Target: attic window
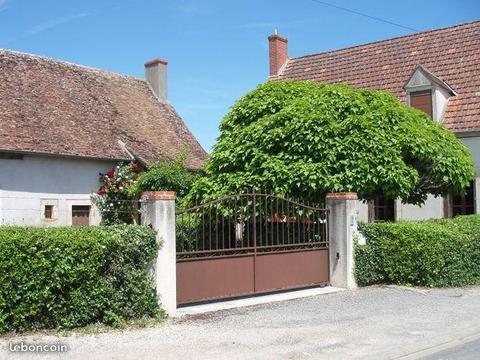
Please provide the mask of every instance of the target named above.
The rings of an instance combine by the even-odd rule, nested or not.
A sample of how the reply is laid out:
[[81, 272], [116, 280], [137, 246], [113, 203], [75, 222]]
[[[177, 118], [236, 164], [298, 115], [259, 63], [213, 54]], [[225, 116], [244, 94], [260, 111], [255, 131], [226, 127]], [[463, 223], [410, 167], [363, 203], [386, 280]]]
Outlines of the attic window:
[[444, 80], [435, 75], [420, 65], [415, 68], [415, 69], [404, 87], [407, 93], [408, 105], [418, 109], [426, 113], [436, 122], [442, 122], [449, 97], [457, 95], [454, 89]]
[[433, 118], [432, 95], [432, 91], [430, 90], [424, 90], [420, 91], [410, 92], [410, 103], [411, 107], [413, 107], [422, 111], [429, 115], [432, 119]]

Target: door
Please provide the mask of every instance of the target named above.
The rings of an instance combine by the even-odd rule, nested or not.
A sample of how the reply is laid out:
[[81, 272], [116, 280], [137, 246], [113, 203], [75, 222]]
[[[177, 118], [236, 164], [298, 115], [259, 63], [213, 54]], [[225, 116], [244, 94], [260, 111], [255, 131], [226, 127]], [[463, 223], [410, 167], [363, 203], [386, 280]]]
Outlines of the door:
[[75, 227], [82, 227], [89, 226], [90, 224], [90, 206], [86, 205], [72, 205], [72, 226]]

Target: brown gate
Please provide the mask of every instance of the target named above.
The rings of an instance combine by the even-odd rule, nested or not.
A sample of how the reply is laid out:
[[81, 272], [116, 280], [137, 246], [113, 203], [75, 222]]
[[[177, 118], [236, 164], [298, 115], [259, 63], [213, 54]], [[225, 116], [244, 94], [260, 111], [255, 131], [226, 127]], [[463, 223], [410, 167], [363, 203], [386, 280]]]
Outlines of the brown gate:
[[303, 204], [277, 196], [266, 194], [246, 193], [226, 197], [209, 203], [178, 211], [176, 222], [177, 250], [177, 301], [179, 305], [203, 301], [319, 285], [324, 286], [329, 282], [327, 210], [308, 204]]

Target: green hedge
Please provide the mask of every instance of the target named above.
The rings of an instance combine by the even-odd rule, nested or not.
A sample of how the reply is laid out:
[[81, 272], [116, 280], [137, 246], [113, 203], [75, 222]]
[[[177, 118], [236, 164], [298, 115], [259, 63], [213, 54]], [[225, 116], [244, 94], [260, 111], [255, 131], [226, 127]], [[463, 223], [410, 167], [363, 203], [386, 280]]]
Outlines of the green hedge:
[[451, 219], [371, 224], [360, 224], [360, 229], [367, 239], [367, 245], [356, 245], [355, 252], [355, 276], [358, 284], [362, 286], [366, 285], [384, 283], [414, 286], [462, 286], [480, 284], [480, 215], [462, 216]]
[[101, 322], [111, 325], [118, 325], [126, 320], [144, 317], [155, 317], [162, 314], [158, 306], [154, 282], [147, 270], [147, 265], [156, 255], [157, 245], [154, 232], [150, 227], [129, 225], [106, 227], [87, 227], [83, 228], [57, 227], [42, 228], [36, 227], [0, 227], [0, 332], [55, 328], [73, 328], [97, 322]]

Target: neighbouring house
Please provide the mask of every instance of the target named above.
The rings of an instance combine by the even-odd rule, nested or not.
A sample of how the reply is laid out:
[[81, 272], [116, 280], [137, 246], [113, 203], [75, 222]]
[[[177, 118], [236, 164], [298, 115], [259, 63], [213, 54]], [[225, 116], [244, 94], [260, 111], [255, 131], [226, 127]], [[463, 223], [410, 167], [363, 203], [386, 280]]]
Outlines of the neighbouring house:
[[119, 162], [134, 161], [147, 164], [160, 158], [174, 159], [180, 154], [186, 154], [186, 165], [192, 169], [201, 167], [207, 155], [167, 99], [167, 61], [158, 59], [145, 63], [145, 80], [104, 71], [33, 55], [0, 49], [0, 224], [17, 225], [88, 225], [100, 223], [100, 216], [91, 203], [90, 195], [99, 189], [99, 173], [106, 173]]
[[455, 134], [460, 141], [470, 149], [475, 164], [476, 178], [466, 190], [466, 196], [429, 197], [423, 207], [403, 204], [400, 199], [390, 200], [380, 197], [362, 205], [359, 214], [361, 220], [377, 221], [411, 219], [443, 218], [463, 214], [480, 213], [480, 20], [470, 23], [429, 31], [332, 51], [292, 58], [288, 56], [288, 40], [278, 35], [269, 36], [269, 52], [270, 80], [284, 79], [316, 81], [330, 83], [345, 83], [355, 87], [386, 90], [394, 94], [402, 102], [425, 112]]

